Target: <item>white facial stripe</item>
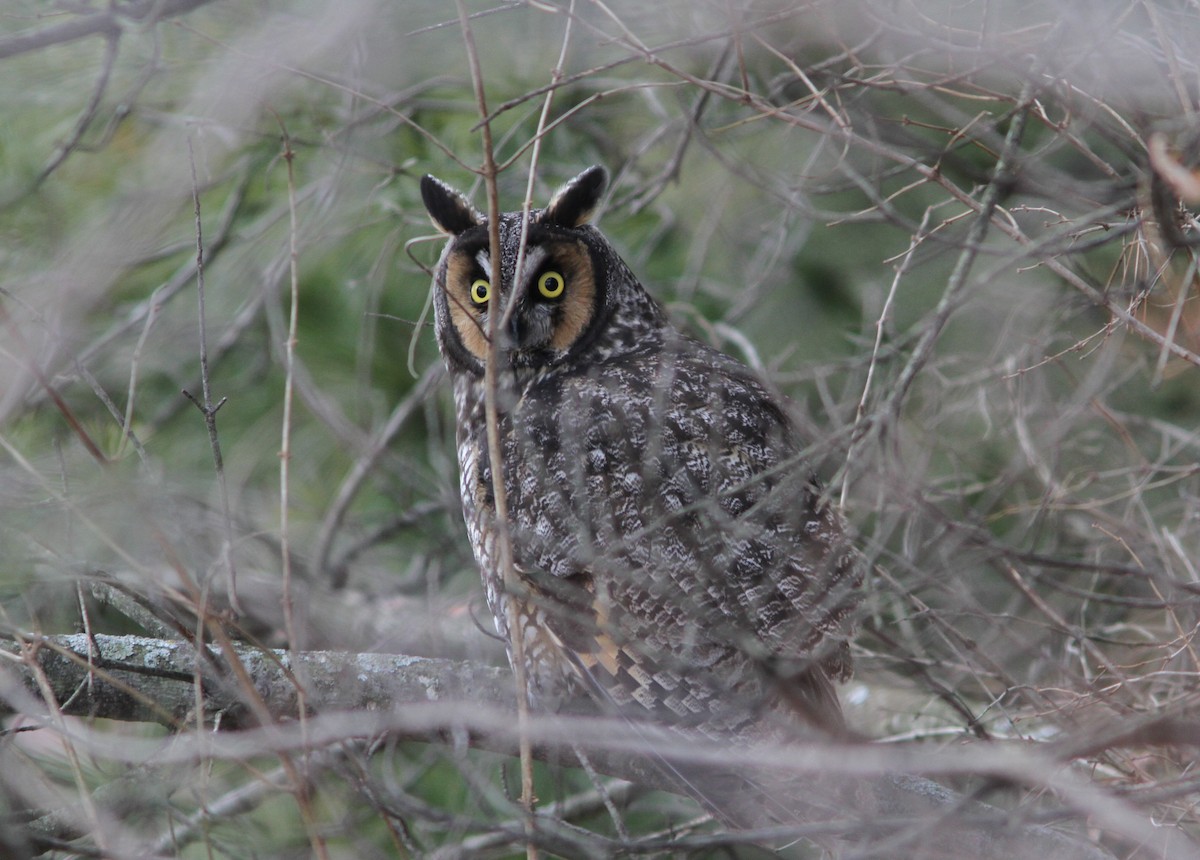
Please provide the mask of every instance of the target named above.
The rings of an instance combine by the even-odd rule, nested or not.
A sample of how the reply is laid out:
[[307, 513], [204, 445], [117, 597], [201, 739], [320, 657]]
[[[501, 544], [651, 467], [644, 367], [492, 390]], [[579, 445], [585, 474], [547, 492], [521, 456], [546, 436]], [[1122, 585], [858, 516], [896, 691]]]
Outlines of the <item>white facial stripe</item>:
[[[522, 274], [518, 281], [519, 289], [522, 293], [529, 288], [529, 282], [542, 265], [548, 255], [546, 249], [540, 246], [528, 246], [526, 250]], [[490, 255], [488, 249], [482, 249], [475, 255], [475, 261], [489, 279], [491, 272]]]
[[539, 246], [527, 247], [523, 267], [522, 275], [519, 281], [521, 290], [523, 295], [529, 288], [529, 282], [541, 266], [547, 255], [546, 248]]

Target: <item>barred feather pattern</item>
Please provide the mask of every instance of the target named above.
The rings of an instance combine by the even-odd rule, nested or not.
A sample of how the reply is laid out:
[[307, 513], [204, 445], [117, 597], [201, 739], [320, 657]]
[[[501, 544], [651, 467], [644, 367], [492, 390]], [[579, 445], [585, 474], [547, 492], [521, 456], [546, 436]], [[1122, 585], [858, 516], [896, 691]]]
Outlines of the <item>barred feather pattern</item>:
[[[677, 331], [597, 228], [580, 222], [593, 178], [584, 173], [529, 219], [526, 255], [540, 269], [515, 271], [522, 220], [511, 212], [501, 220], [502, 281], [489, 306], [464, 312], [462, 272], [487, 272], [482, 215], [453, 208], [462, 199], [426, 199], [435, 221], [455, 227], [434, 279], [438, 342], [454, 381], [460, 485], [465, 522], [497, 629], [506, 642], [522, 635], [532, 701], [541, 708], [563, 709], [585, 694], [601, 706], [632, 718], [653, 720], [714, 735], [776, 734], [790, 723], [836, 732], [843, 724], [832, 682], [850, 676], [849, 626], [859, 598], [862, 570], [838, 515], [821, 495], [784, 401], [742, 363]], [[484, 361], [470, 328], [512, 301], [496, 398], [508, 524], [519, 588], [507, 594], [498, 558], [494, 483], [486, 433]], [[533, 296], [533, 279], [549, 264], [564, 269], [587, 307], [570, 307], [571, 295], [551, 303]], [[570, 343], [521, 341], [524, 332], [575, 324], [587, 320]], [[518, 630], [509, 630], [508, 600], [516, 601]]]

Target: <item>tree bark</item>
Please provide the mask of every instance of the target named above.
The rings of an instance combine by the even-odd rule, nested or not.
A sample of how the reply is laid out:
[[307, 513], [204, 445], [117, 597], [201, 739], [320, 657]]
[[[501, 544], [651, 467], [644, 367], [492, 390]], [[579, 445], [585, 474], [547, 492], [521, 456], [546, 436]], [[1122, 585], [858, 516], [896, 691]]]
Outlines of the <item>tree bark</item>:
[[[387, 654], [277, 651], [237, 643], [227, 651], [212, 645], [199, 661], [190, 643], [137, 637], [74, 634], [0, 642], [0, 662], [16, 671], [0, 673], [0, 708], [36, 720], [52, 717], [52, 709], [67, 715], [160, 723], [180, 731], [203, 723], [226, 731], [184, 732], [165, 750], [159, 742], [122, 740], [119, 747], [106, 744], [103, 732], [75, 731], [72, 738], [99, 754], [130, 762], [244, 757], [270, 751], [309, 750], [355, 738], [391, 735], [442, 743], [462, 743], [510, 755], [517, 754], [514, 688], [509, 670], [458, 661]], [[1012, 814], [966, 799], [929, 780], [900, 774], [907, 764], [920, 771], [923, 752], [900, 751], [869, 744], [809, 744], [762, 750], [738, 750], [684, 739], [661, 729], [592, 716], [537, 716], [531, 723], [537, 758], [575, 766], [583, 753], [597, 771], [655, 788], [699, 797], [742, 828], [760, 831], [767, 842], [803, 836], [852, 845], [857, 857], [985, 858], [1052, 857], [1058, 860], [1098, 860], [1112, 856], [1082, 839], [1040, 825], [1016, 823]], [[978, 766], [1002, 779], [1039, 778], [1027, 769], [1028, 757], [976, 756], [940, 765], [941, 772], [968, 772]], [[1127, 839], [1145, 840], [1136, 817], [1115, 828]], [[1065, 784], [1068, 805], [1116, 802], [1072, 793], [1072, 785]]]

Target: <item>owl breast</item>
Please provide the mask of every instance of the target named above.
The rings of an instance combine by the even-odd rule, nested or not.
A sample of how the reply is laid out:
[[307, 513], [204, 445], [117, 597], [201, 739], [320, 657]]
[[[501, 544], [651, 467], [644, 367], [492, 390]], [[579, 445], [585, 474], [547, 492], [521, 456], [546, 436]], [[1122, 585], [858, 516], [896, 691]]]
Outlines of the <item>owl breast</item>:
[[[730, 729], [755, 719], [776, 700], [774, 672], [844, 677], [850, 666], [841, 630], [851, 608], [857, 576], [834, 515], [824, 507], [798, 453], [786, 417], [744, 367], [697, 343], [661, 331], [636, 353], [530, 382], [499, 424], [514, 561], [529, 589], [522, 606], [536, 635], [526, 645], [551, 657], [531, 662], [535, 692], [554, 707], [584, 687], [625, 712]], [[497, 568], [492, 479], [482, 421], [482, 385], [460, 385], [460, 459], [466, 515], [494, 616], [504, 619], [502, 577]]]

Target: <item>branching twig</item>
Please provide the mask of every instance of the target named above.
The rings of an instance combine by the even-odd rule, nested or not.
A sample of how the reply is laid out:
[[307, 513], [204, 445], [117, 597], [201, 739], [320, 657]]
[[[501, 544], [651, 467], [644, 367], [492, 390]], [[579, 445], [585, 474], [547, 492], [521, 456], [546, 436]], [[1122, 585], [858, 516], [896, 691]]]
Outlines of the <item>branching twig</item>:
[[931, 356], [935, 346], [952, 313], [958, 308], [973, 265], [992, 222], [994, 212], [1009, 179], [1029, 115], [1029, 106], [1034, 90], [1032, 81], [1027, 81], [1018, 102], [1005, 139], [1004, 147], [993, 169], [991, 178], [983, 193], [978, 212], [964, 240], [964, 247], [948, 280], [947, 285], [931, 317], [926, 321], [921, 335], [911, 355], [893, 385], [885, 409], [884, 429], [898, 417], [902, 405], [913, 383]]
[[93, 36], [102, 35], [108, 38], [119, 38], [126, 22], [147, 23], [151, 20], [158, 21], [187, 14], [214, 1], [210, 0], [134, 0], [80, 16], [72, 20], [36, 31], [22, 34], [0, 41], [0, 60]]
[[[223, 566], [228, 577], [228, 592], [231, 605], [235, 612], [242, 612], [237, 600], [236, 567], [233, 555], [233, 539], [232, 518], [216, 419], [217, 413], [226, 402], [226, 397], [213, 404], [208, 367], [208, 354], [206, 324], [206, 304], [204, 274], [205, 253], [204, 249], [199, 188], [196, 176], [194, 155], [189, 138], [188, 151], [191, 170], [196, 242], [196, 278], [198, 302], [199, 345], [201, 380], [201, 395], [199, 399], [184, 388], [182, 394], [197, 407], [204, 417], [211, 448], [221, 502], [224, 533], [221, 554]], [[199, 615], [204, 616], [205, 610], [202, 605]]]
[[92, 94], [69, 138], [59, 144], [58, 149], [47, 164], [38, 174], [33, 183], [35, 187], [45, 181], [71, 154], [75, 150], [96, 117], [102, 99], [107, 89], [114, 65], [118, 55], [120, 43], [119, 31], [110, 31], [106, 33], [106, 54]]

